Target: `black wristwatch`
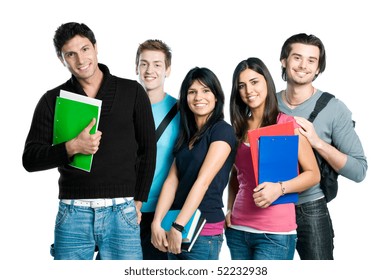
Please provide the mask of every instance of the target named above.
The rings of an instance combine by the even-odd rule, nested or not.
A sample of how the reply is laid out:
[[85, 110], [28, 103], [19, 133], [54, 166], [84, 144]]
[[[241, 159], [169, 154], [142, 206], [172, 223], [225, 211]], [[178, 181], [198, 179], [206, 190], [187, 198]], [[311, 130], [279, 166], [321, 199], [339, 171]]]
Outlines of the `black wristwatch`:
[[177, 230], [182, 233], [184, 230], [184, 226], [181, 225], [176, 223], [177, 222], [173, 222], [172, 225], [172, 227], [176, 229]]

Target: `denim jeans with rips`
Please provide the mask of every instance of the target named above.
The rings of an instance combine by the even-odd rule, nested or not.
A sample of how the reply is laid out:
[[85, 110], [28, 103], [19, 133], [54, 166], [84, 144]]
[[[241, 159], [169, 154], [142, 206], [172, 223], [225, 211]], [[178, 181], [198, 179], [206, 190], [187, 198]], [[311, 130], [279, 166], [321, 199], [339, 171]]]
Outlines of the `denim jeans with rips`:
[[99, 259], [104, 260], [138, 260], [142, 259], [142, 253], [140, 239], [140, 228], [137, 222], [137, 216], [136, 209], [133, 199], [124, 203], [106, 207], [93, 208], [81, 206], [68, 205], [60, 201], [59, 208], [56, 219], [54, 235], [55, 235], [54, 242], [51, 253], [55, 260], [93, 260], [96, 245], [99, 249]]
[[334, 238], [334, 232], [326, 201], [324, 198], [304, 203], [296, 206], [296, 210], [297, 234], [298, 238], [297, 245], [297, 252], [302, 260], [333, 260]]

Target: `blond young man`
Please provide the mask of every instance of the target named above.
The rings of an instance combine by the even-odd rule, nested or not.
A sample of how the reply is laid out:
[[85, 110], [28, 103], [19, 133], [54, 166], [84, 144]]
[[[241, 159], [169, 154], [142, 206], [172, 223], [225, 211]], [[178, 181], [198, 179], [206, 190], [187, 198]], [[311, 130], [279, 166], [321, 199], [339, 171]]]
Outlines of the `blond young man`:
[[136, 73], [139, 77], [139, 80], [145, 89], [150, 100], [156, 128], [157, 129], [168, 114], [173, 118], [168, 120], [168, 125], [163, 131], [157, 142], [157, 147], [156, 168], [151, 188], [147, 202], [143, 204], [142, 211], [141, 234], [141, 238], [143, 253], [143, 259], [148, 260], [167, 260], [167, 253], [157, 250], [151, 243], [151, 224], [154, 217], [156, 205], [164, 182], [169, 172], [170, 167], [173, 160], [173, 149], [179, 133], [179, 124], [180, 118], [177, 112], [177, 99], [165, 92], [164, 86], [165, 80], [170, 75], [172, 54], [169, 46], [160, 40], [154, 39], [150, 39], [139, 45], [136, 56]]

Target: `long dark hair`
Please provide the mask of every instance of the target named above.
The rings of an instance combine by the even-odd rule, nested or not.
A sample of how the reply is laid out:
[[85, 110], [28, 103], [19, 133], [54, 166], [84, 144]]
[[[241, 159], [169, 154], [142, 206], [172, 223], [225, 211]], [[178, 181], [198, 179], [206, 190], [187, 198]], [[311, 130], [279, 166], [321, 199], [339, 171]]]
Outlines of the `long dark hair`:
[[[212, 71], [207, 68], [203, 68], [195, 67], [188, 72], [183, 81], [180, 89], [179, 104], [181, 124], [179, 137], [175, 147], [175, 153], [185, 144], [188, 144], [192, 138], [195, 145], [204, 133], [218, 121], [223, 119], [224, 115], [223, 111], [224, 107], [224, 93], [217, 77]], [[205, 125], [199, 130], [198, 129], [195, 120], [194, 114], [190, 109], [187, 101], [188, 89], [190, 88], [194, 81], [198, 81], [210, 89], [214, 95], [217, 101], [216, 102], [215, 107], [212, 113], [209, 117]]]
[[242, 72], [247, 69], [250, 69], [264, 76], [267, 86], [267, 96], [266, 96], [264, 113], [260, 122], [261, 127], [269, 125], [276, 124], [279, 112], [275, 86], [273, 79], [267, 67], [259, 58], [252, 57], [240, 62], [234, 70], [232, 81], [232, 88], [230, 102], [230, 118], [238, 141], [243, 141], [248, 130], [248, 125], [247, 121], [251, 113], [249, 107], [245, 104], [241, 98], [239, 90], [239, 77]]

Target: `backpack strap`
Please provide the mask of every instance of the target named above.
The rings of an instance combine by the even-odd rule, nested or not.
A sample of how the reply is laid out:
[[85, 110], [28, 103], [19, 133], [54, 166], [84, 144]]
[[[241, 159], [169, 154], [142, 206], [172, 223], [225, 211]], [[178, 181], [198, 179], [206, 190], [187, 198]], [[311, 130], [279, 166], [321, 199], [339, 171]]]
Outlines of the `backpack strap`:
[[156, 136], [156, 142], [158, 142], [159, 138], [160, 138], [164, 131], [176, 114], [178, 110], [177, 102], [176, 102], [169, 111], [164, 118], [157, 128], [155, 132]]
[[319, 112], [323, 110], [330, 100], [331, 99], [335, 97], [335, 96], [327, 92], [323, 92], [322, 94], [317, 101], [314, 109], [310, 115], [308, 119], [311, 122], [315, 121], [314, 120], [317, 116]]

